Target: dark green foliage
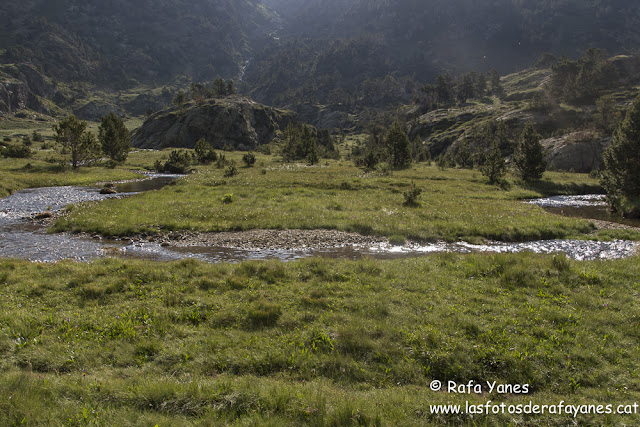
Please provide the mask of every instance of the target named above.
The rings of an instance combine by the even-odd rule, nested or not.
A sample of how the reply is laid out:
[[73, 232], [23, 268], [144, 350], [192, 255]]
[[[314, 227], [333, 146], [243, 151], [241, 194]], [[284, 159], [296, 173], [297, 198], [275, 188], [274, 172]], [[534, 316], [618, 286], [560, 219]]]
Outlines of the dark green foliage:
[[172, 173], [179, 174], [184, 174], [188, 172], [188, 167], [192, 164], [194, 159], [194, 155], [184, 150], [173, 150], [170, 154], [168, 160], [164, 164], [160, 161], [156, 161], [155, 168], [158, 172]]
[[216, 78], [213, 82], [213, 96], [218, 97], [223, 97], [235, 94], [236, 92], [235, 88], [235, 84], [232, 79], [226, 82], [221, 78]]
[[37, 130], [34, 130], [31, 138], [33, 141], [34, 142], [44, 142], [44, 136], [36, 131]]
[[391, 166], [396, 167], [403, 167], [407, 166], [412, 162], [410, 146], [411, 146], [409, 139], [398, 121], [396, 120], [389, 130], [385, 138], [384, 142], [388, 155], [388, 161]]
[[621, 120], [622, 116], [617, 108], [615, 98], [611, 95], [606, 95], [599, 98], [596, 102], [596, 109], [593, 116], [594, 123], [597, 128], [605, 134], [611, 134], [618, 126]]
[[255, 154], [254, 154], [250, 152], [249, 153], [245, 153], [242, 158], [243, 161], [247, 167], [253, 167], [256, 162], [256, 159]]
[[86, 132], [87, 122], [78, 120], [75, 115], [70, 115], [52, 128], [56, 133], [55, 138], [57, 142], [62, 144], [63, 148], [69, 155], [73, 168], [77, 168], [81, 162], [96, 158], [99, 154], [100, 150], [100, 146], [94, 135], [90, 132]]
[[26, 158], [30, 157], [32, 153], [30, 147], [24, 144], [10, 144], [5, 147], [0, 147], [0, 155], [6, 158]]
[[474, 93], [474, 79], [472, 73], [469, 73], [462, 76], [460, 80], [456, 89], [456, 93], [457, 99], [460, 103], [465, 103], [467, 99], [473, 98], [475, 94]]
[[283, 134], [284, 144], [281, 151], [283, 159], [288, 162], [292, 161], [306, 159], [310, 164], [314, 164], [318, 161], [317, 140], [313, 130], [308, 125], [296, 125], [289, 123]]
[[337, 159], [341, 156], [335, 146], [334, 139], [328, 129], [317, 129], [317, 143], [318, 153], [320, 157]]
[[499, 182], [506, 174], [507, 170], [506, 165], [499, 146], [497, 142], [494, 141], [492, 145], [491, 149], [486, 157], [484, 164], [482, 165], [480, 169], [483, 175], [489, 179], [489, 183], [492, 184]]
[[227, 169], [225, 169], [224, 173], [224, 177], [226, 178], [230, 178], [235, 176], [239, 174], [239, 172], [234, 164], [230, 164]]
[[464, 141], [457, 146], [453, 155], [452, 154], [452, 159], [458, 167], [466, 169], [472, 169], [474, 165], [473, 156], [468, 142]]
[[208, 164], [212, 162], [216, 161], [218, 156], [210, 144], [203, 138], [202, 138], [197, 141], [194, 149], [198, 163], [203, 164]]
[[544, 149], [540, 142], [541, 137], [535, 130], [532, 123], [528, 122], [525, 126], [520, 136], [518, 144], [514, 153], [513, 159], [517, 175], [524, 180], [528, 181], [540, 179], [546, 169], [546, 161], [544, 153]]
[[427, 162], [431, 160], [431, 154], [429, 149], [429, 145], [425, 143], [418, 135], [413, 140], [411, 144], [411, 151], [412, 159], [417, 162], [423, 162], [427, 161]]
[[25, 146], [29, 147], [32, 145], [32, 141], [30, 136], [29, 135], [25, 135], [22, 139], [22, 144]]
[[496, 69], [492, 69], [489, 73], [489, 93], [499, 98], [503, 98], [505, 94], [505, 91], [500, 81], [500, 76]]
[[121, 119], [111, 111], [109, 114], [103, 117], [99, 129], [98, 138], [101, 144], [102, 150], [113, 161], [117, 163], [122, 163], [127, 159], [130, 148], [130, 137], [129, 132]]
[[418, 199], [422, 192], [422, 189], [418, 187], [412, 182], [408, 189], [403, 193], [404, 199], [404, 205], [406, 206], [415, 207], [420, 205]]
[[638, 97], [628, 111], [624, 120], [617, 129], [614, 134], [611, 142], [604, 154], [604, 160], [605, 168], [602, 174], [602, 183], [614, 208], [621, 209], [621, 199], [637, 199], [640, 195], [640, 97]]
[[552, 67], [551, 89], [556, 96], [568, 102], [575, 103], [586, 103], [594, 101], [600, 92], [612, 86], [618, 80], [618, 76], [615, 66], [609, 61], [605, 59], [602, 51], [597, 49], [588, 49], [579, 60], [575, 61], [564, 58], [556, 62]]
[[178, 91], [173, 99], [173, 104], [177, 106], [182, 106], [187, 102], [188, 98], [186, 94], [182, 91]]

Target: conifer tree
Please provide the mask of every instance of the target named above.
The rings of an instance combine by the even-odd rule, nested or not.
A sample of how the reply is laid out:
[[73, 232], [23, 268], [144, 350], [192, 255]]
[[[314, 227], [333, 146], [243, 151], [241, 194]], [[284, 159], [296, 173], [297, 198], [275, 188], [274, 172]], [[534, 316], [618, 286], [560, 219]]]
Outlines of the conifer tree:
[[483, 165], [481, 168], [482, 175], [488, 177], [490, 185], [498, 182], [505, 176], [507, 171], [504, 157], [503, 157], [497, 141], [494, 141]]
[[532, 123], [528, 122], [525, 126], [513, 156], [516, 172], [520, 178], [527, 181], [540, 179], [546, 169], [546, 162], [544, 153], [544, 149], [540, 142], [541, 137], [535, 130]]
[[105, 154], [109, 156], [111, 160], [117, 163], [121, 163], [125, 161], [128, 156], [130, 145], [130, 137], [129, 132], [121, 119], [111, 111], [109, 114], [103, 117], [99, 129], [98, 138], [101, 144], [102, 150]]
[[408, 137], [397, 120], [396, 120], [389, 130], [385, 139], [385, 145], [388, 151], [389, 163], [394, 167], [401, 167], [409, 165], [412, 161], [411, 154], [411, 145]]
[[610, 145], [606, 150], [603, 157], [605, 167], [602, 177], [602, 184], [607, 192], [610, 202], [615, 209], [619, 209], [622, 199], [640, 199], [640, 95], [628, 111], [624, 120], [614, 133]]

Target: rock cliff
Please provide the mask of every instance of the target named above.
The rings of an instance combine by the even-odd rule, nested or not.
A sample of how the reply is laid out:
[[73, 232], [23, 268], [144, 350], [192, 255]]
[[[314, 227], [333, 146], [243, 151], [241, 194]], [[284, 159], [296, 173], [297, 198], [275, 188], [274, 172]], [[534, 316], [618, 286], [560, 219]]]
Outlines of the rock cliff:
[[259, 104], [245, 97], [239, 96], [231, 96], [224, 98], [207, 100], [199, 106], [192, 102], [181, 106], [175, 106], [157, 113], [148, 118], [142, 126], [132, 134], [132, 145], [136, 147], [160, 149], [168, 147], [193, 148], [200, 138], [204, 138], [215, 148], [223, 148], [226, 144], [240, 150], [249, 150], [271, 141], [277, 130], [282, 130], [291, 122], [298, 122], [297, 116], [293, 113]]

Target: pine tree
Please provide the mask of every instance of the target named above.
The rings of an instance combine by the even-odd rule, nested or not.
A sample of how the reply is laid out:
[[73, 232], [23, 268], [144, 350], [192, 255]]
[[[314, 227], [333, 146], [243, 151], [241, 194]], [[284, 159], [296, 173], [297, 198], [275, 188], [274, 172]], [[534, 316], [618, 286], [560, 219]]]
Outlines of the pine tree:
[[532, 123], [528, 122], [525, 126], [513, 156], [514, 161], [517, 174], [525, 181], [540, 179], [546, 169], [546, 162], [544, 153], [544, 149], [540, 142], [541, 137], [535, 130]]
[[385, 145], [387, 149], [389, 158], [389, 163], [394, 167], [401, 167], [409, 165], [412, 161], [411, 154], [411, 145], [409, 139], [397, 119], [389, 130], [385, 139]]
[[111, 111], [109, 114], [103, 117], [99, 129], [98, 138], [101, 144], [102, 150], [105, 154], [109, 156], [111, 160], [117, 163], [121, 163], [125, 161], [128, 156], [130, 145], [130, 137], [129, 132], [121, 119]]
[[617, 209], [621, 208], [622, 199], [640, 199], [640, 97], [638, 97], [628, 111], [624, 120], [614, 133], [610, 144], [603, 156], [605, 168], [603, 173], [602, 184], [606, 191], [613, 207]]
[[202, 164], [207, 164], [213, 162], [217, 160], [217, 155], [210, 144], [204, 138], [200, 138], [196, 143], [194, 148], [196, 156], [197, 161]]
[[484, 164], [481, 168], [482, 175], [489, 178], [489, 183], [493, 184], [498, 182], [505, 176], [507, 171], [505, 161], [503, 157], [497, 141], [494, 141], [487, 156]]
[[100, 152], [100, 147], [94, 135], [90, 132], [86, 132], [87, 122], [78, 120], [75, 115], [70, 115], [58, 124], [53, 126], [56, 142], [61, 143], [64, 149], [70, 153], [71, 161], [73, 168], [77, 168], [82, 161], [89, 159], [96, 158]]

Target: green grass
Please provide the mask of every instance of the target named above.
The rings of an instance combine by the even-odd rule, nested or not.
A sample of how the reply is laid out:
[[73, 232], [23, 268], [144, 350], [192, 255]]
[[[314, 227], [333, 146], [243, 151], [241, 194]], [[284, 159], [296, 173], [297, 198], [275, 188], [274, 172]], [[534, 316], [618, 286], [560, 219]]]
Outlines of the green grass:
[[[221, 425], [508, 425], [632, 425], [638, 416], [570, 415], [433, 415], [428, 405], [442, 403], [479, 403], [592, 404], [632, 404], [640, 399], [638, 295], [640, 288], [639, 258], [602, 262], [573, 262], [562, 256], [444, 254], [396, 261], [306, 259], [295, 263], [265, 262], [212, 265], [189, 260], [172, 263], [103, 259], [87, 264], [67, 262], [40, 264], [8, 260], [0, 260], [0, 371], [0, 424]], [[504, 394], [458, 395], [428, 390], [432, 380], [482, 383], [529, 384], [529, 395]]]
[[[76, 206], [55, 224], [55, 229], [94, 232], [110, 236], [178, 230], [216, 231], [259, 229], [335, 229], [404, 239], [433, 240], [437, 239], [481, 241], [487, 239], [518, 241], [563, 237], [590, 232], [593, 228], [588, 221], [551, 215], [538, 207], [522, 203], [523, 199], [552, 194], [570, 194], [595, 191], [600, 187], [585, 175], [548, 173], [548, 180], [529, 185], [512, 179], [507, 190], [488, 185], [479, 172], [466, 170], [443, 170], [421, 164], [410, 169], [394, 172], [391, 176], [367, 175], [347, 162], [323, 161], [316, 167], [277, 163], [270, 157], [259, 155], [256, 168], [239, 167], [240, 175], [225, 179], [224, 171], [213, 166], [199, 167], [196, 173], [180, 180], [175, 186], [125, 199]], [[405, 207], [403, 194], [412, 182], [423, 190], [417, 207]], [[227, 157], [240, 164], [240, 153], [226, 153]], [[233, 202], [226, 204], [220, 201], [229, 193], [233, 194]]]

